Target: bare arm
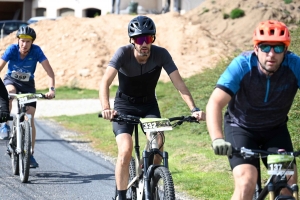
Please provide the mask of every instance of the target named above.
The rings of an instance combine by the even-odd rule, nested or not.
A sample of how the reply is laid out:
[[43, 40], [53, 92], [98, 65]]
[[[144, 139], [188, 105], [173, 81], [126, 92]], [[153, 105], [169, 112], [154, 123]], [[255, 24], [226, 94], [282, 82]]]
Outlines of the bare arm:
[[[179, 92], [183, 100], [185, 101], [189, 108], [191, 110], [196, 107], [193, 98], [191, 94], [181, 77], [178, 71], [179, 70], [176, 70], [169, 75], [172, 82], [175, 87]], [[192, 116], [196, 117], [198, 121], [207, 119], [206, 118], [206, 116], [204, 112], [202, 111], [192, 112]]]
[[181, 77], [178, 71], [179, 70], [176, 70], [169, 75], [171, 80], [173, 83], [173, 84], [180, 94], [181, 96], [188, 106], [191, 111], [194, 107], [196, 107], [193, 99], [191, 94]]
[[231, 99], [231, 96], [222, 90], [218, 88], [216, 88], [211, 95], [209, 99], [208, 103], [206, 107], [206, 121], [208, 130], [212, 141], [218, 138], [223, 138], [222, 124], [223, 118], [222, 113], [222, 109], [228, 104]]
[[105, 73], [102, 78], [100, 85], [99, 93], [99, 97], [103, 111], [102, 112], [103, 118], [107, 119], [111, 119], [116, 112], [112, 111], [110, 106], [109, 99], [109, 87], [114, 79], [118, 71], [115, 68], [108, 66]]
[[49, 92], [44, 95], [49, 98], [53, 98], [55, 96], [55, 92], [51, 90], [50, 89], [52, 86], [54, 89], [55, 85], [55, 76], [52, 68], [48, 60], [47, 59], [40, 63], [41, 64], [46, 72], [50, 79], [49, 78]]
[[7, 62], [0, 58], [0, 73], [4, 67], [5, 66]]

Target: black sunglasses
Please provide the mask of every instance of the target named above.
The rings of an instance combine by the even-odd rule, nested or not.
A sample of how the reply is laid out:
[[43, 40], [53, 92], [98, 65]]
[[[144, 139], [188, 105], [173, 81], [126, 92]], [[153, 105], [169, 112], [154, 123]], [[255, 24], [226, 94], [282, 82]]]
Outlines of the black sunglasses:
[[284, 52], [285, 48], [285, 45], [273, 45], [265, 44], [261, 44], [257, 46], [261, 49], [262, 52], [269, 53], [273, 47], [275, 53], [279, 54], [283, 52]]

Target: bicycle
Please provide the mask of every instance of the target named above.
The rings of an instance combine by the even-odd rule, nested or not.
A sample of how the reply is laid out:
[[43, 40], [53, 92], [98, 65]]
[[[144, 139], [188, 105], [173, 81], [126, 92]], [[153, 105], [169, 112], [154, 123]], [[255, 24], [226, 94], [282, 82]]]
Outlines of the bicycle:
[[[256, 149], [248, 149], [243, 147], [241, 148], [233, 148], [233, 154], [237, 155], [241, 155], [244, 159], [259, 158], [267, 158], [267, 164], [268, 170], [267, 171], [270, 176], [266, 182], [264, 187], [262, 189], [261, 178], [261, 172], [259, 167], [258, 172], [258, 178], [255, 191], [253, 196], [253, 200], [264, 200], [269, 194], [269, 200], [299, 200], [298, 193], [299, 189], [297, 183], [290, 186], [288, 184], [288, 180], [287, 175], [293, 175], [294, 173], [293, 167], [294, 163], [296, 157], [300, 156], [300, 151], [291, 152], [287, 152], [283, 149], [279, 149], [275, 152], [268, 150], [268, 151]], [[280, 193], [283, 188], [287, 188], [294, 196], [281, 195]]]
[[[129, 183], [127, 187], [127, 199], [134, 200], [175, 200], [175, 192], [173, 180], [168, 165], [168, 152], [164, 151], [160, 151], [157, 141], [158, 133], [162, 136], [163, 144], [165, 140], [163, 131], [168, 131], [181, 124], [184, 122], [191, 122], [200, 123], [193, 116], [184, 116], [169, 118], [142, 118], [130, 115], [119, 114], [110, 121], [121, 123], [128, 123], [134, 125], [135, 149], [135, 157], [131, 159], [129, 167]], [[142, 154], [142, 160], [140, 157], [140, 151], [138, 129], [138, 125], [140, 125], [143, 132], [150, 132], [150, 138], [146, 144]], [[163, 161], [163, 165], [157, 165], [152, 162], [155, 155], [159, 155]], [[117, 190], [113, 199], [117, 200]], [[171, 121], [176, 121], [175, 123], [171, 124]], [[98, 117], [103, 117], [100, 113]]]
[[12, 128], [9, 134], [9, 140], [7, 148], [7, 152], [11, 159], [12, 171], [14, 175], [19, 175], [22, 183], [28, 182], [29, 176], [30, 163], [31, 147], [31, 133], [32, 135], [31, 118], [32, 116], [26, 112], [26, 103], [36, 102], [38, 98], [46, 98], [44, 94], [40, 94], [30, 93], [19, 94], [9, 93], [9, 99], [17, 99], [18, 109], [16, 115], [9, 119], [12, 120]]

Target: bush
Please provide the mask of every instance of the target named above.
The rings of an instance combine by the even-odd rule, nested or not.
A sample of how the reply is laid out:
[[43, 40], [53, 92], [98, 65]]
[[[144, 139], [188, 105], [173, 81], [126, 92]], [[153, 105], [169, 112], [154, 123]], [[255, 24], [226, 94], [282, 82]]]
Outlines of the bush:
[[284, 0], [285, 4], [289, 4], [292, 3], [292, 0]]
[[231, 16], [229, 14], [225, 13], [223, 15], [223, 19], [227, 19]]
[[233, 19], [243, 17], [245, 14], [246, 13], [242, 10], [238, 8], [234, 9], [233, 9], [230, 14], [230, 18]]

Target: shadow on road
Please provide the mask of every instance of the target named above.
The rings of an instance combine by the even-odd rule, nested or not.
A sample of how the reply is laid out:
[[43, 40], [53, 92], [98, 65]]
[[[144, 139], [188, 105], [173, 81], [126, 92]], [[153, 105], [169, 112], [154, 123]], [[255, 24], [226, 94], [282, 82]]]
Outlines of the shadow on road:
[[[108, 180], [114, 180], [114, 174], [103, 174], [85, 175], [81, 175], [77, 173], [71, 172], [47, 171], [49, 172], [43, 172], [31, 173], [31, 179], [28, 183], [35, 184], [78, 184], [89, 183], [93, 181]], [[35, 177], [39, 179], [34, 180]]]

